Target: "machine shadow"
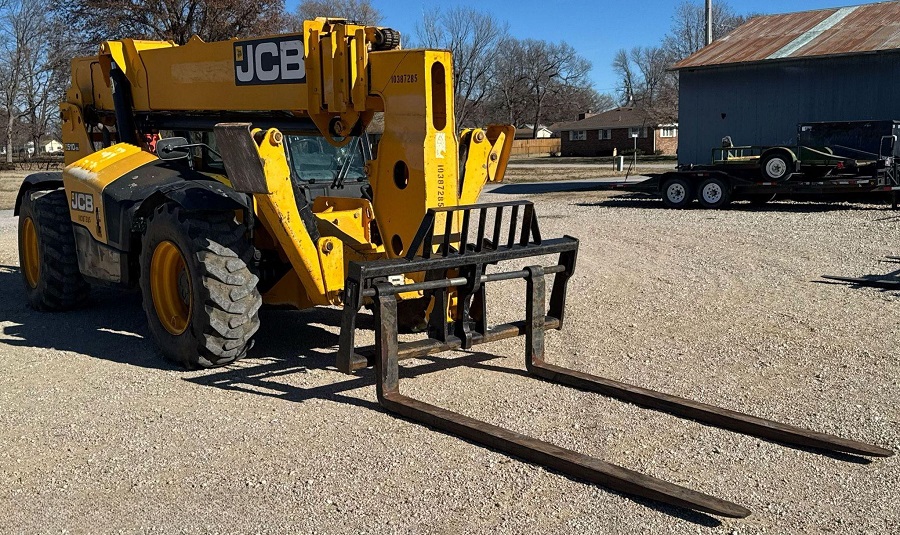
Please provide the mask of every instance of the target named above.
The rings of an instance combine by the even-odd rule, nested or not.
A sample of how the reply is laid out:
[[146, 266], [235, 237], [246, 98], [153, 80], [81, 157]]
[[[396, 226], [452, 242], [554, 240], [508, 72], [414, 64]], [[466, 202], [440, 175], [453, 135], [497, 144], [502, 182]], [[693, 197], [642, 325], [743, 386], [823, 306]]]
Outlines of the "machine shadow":
[[139, 293], [116, 291], [100, 288], [92, 289], [90, 296], [82, 307], [63, 312], [39, 312], [28, 307], [20, 267], [0, 265], [0, 294], [6, 296], [0, 303], [0, 321], [8, 323], [0, 328], [1, 343], [17, 347], [35, 347], [74, 352], [109, 361], [155, 369], [172, 370], [177, 368], [158, 356], [148, 339], [149, 335]]
[[[609, 185], [614, 182], [610, 180], [579, 180], [577, 181], [554, 181], [531, 183], [527, 182], [507, 184], [502, 185], [489, 190], [489, 193], [495, 194], [512, 195], [526, 195], [552, 193], [603, 191], [612, 191]], [[640, 182], [636, 180], [633, 182]]]
[[[836, 204], [824, 202], [817, 202], [787, 203], [776, 200], [763, 205], [757, 205], [747, 202], [738, 201], [719, 211], [724, 212], [732, 211], [743, 212], [774, 212], [806, 214], [811, 213], [822, 213], [842, 211], [858, 211], [881, 210], [889, 209], [891, 204]], [[577, 206], [586, 207], [635, 208], [647, 209], [670, 210], [658, 198], [641, 193], [634, 193], [630, 194], [623, 194], [599, 201], [587, 203], [573, 203]], [[695, 203], [684, 210], [705, 210]]]
[[[150, 338], [139, 293], [93, 287], [89, 299], [80, 307], [66, 312], [38, 312], [27, 306], [20, 267], [0, 265], [0, 294], [7, 297], [0, 302], [0, 321], [8, 324], [0, 327], [0, 343], [18, 347], [35, 347], [73, 352], [108, 361], [159, 370], [178, 371], [182, 368], [166, 360], [158, 351]], [[317, 308], [308, 311], [262, 310], [261, 335], [257, 338], [267, 340], [263, 348], [251, 348], [248, 358], [252, 361], [256, 355], [278, 355], [276, 361], [294, 363], [298, 358], [309, 367], [325, 367], [334, 356], [317, 354], [315, 350], [335, 345], [338, 337], [318, 325], [340, 325], [340, 310]], [[362, 328], [371, 328], [371, 316], [360, 316]], [[297, 333], [286, 337], [285, 333]]]
[[[874, 274], [864, 275], [860, 277], [843, 277], [831, 278], [831, 275], [822, 275], [827, 279], [811, 281], [820, 284], [838, 285], [847, 286], [854, 289], [873, 288], [881, 290], [883, 292], [895, 292], [900, 291], [900, 270], [894, 270], [882, 275]], [[900, 258], [889, 256], [880, 261], [884, 263], [900, 263]]]

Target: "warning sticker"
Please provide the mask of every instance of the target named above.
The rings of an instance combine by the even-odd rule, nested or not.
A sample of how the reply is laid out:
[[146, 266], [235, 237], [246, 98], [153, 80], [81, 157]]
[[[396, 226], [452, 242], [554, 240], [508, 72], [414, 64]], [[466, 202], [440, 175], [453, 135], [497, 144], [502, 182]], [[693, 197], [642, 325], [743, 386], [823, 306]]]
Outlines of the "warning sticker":
[[440, 132], [435, 134], [435, 158], [444, 159], [447, 148], [446, 143], [446, 134]]

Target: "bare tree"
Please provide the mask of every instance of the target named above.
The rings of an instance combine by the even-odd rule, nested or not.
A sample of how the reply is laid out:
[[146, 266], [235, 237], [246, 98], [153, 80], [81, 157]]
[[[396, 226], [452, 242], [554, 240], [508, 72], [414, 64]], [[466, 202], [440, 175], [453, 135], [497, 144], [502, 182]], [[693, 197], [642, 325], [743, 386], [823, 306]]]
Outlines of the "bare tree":
[[76, 54], [65, 25], [49, 18], [45, 11], [38, 18], [41, 25], [40, 40], [26, 47], [23, 75], [22, 79], [25, 115], [23, 119], [27, 124], [27, 131], [36, 153], [43, 137], [55, 133], [57, 138], [61, 133], [54, 132], [59, 125], [59, 103], [63, 98], [70, 76], [69, 59]]
[[625, 49], [619, 49], [615, 55], [612, 64], [613, 69], [619, 79], [616, 91], [622, 104], [631, 103], [636, 100], [637, 87], [638, 83], [636, 74], [630, 57], [628, 53]]
[[[677, 61], [692, 54], [705, 46], [705, 7], [703, 2], [695, 3], [689, 0], [684, 0], [676, 7], [670, 32], [663, 40], [662, 47]], [[754, 15], [739, 16], [730, 5], [723, 1], [716, 1], [712, 9], [712, 19], [713, 41], [719, 39], [748, 20]]]
[[489, 120], [507, 122], [519, 126], [533, 123], [535, 137], [542, 122], [554, 122], [562, 120], [572, 120], [577, 113], [589, 109], [607, 109], [613, 100], [609, 95], [601, 96], [592, 87], [588, 77], [591, 64], [566, 43], [552, 43], [530, 39], [520, 40], [509, 38], [499, 47], [503, 52], [498, 57], [492, 75], [492, 95], [485, 106]]
[[587, 112], [598, 112], [607, 110], [616, 106], [615, 99], [610, 94], [600, 94], [590, 86], [562, 86], [559, 91], [548, 96], [545, 102], [542, 121], [548, 125], [558, 122], [575, 120], [578, 113]]
[[507, 37], [508, 24], [500, 21], [493, 15], [465, 7], [455, 7], [445, 11], [439, 8], [427, 11], [423, 16], [422, 24], [416, 28], [417, 44], [429, 48], [449, 49], [453, 55], [453, 87], [456, 98], [455, 105], [455, 117], [457, 126], [472, 126], [472, 119], [476, 116], [491, 93], [492, 72], [503, 50], [501, 45]]
[[[47, 65], [51, 60], [46, 50], [42, 50], [45, 38], [50, 36], [46, 31], [46, 11], [37, 0], [16, 0], [8, 2], [0, 14], [0, 96], [0, 107], [5, 120], [4, 128], [7, 163], [12, 163], [14, 137], [26, 119], [35, 115], [40, 105], [39, 101], [47, 99], [46, 88], [41, 82], [46, 79]], [[39, 150], [37, 141], [34, 145], [34, 151]]]
[[571, 87], [590, 87], [587, 76], [591, 67], [590, 62], [578, 54], [572, 46], [564, 42], [553, 43], [531, 39], [514, 41], [509, 52], [519, 65], [517, 80], [522, 84], [528, 97], [534, 124], [533, 136], [537, 137], [538, 129], [545, 112], [545, 106], [549, 98], [562, 92]]
[[[690, 55], [705, 46], [705, 11], [703, 2], [695, 3], [689, 0], [684, 0], [676, 7], [670, 31], [663, 39], [660, 46], [637, 47], [630, 50], [620, 49], [615, 55], [612, 66], [618, 77], [617, 95], [621, 104], [633, 104], [645, 108], [653, 119], [660, 122], [673, 122], [677, 120], [678, 98], [678, 78], [676, 73], [669, 70], [676, 62]], [[719, 39], [754, 15], [739, 16], [726, 2], [716, 2], [713, 7], [713, 39]]]
[[212, 41], [277, 32], [287, 27], [290, 18], [284, 13], [284, 0], [73, 0], [60, 4], [56, 11], [59, 18], [79, 31], [81, 42], [95, 46], [104, 40], [130, 37], [173, 41], [177, 44], [185, 44], [194, 34], [207, 41]]
[[667, 71], [673, 62], [671, 57], [662, 47], [636, 47], [631, 50], [631, 59], [637, 67], [641, 75], [643, 98], [649, 102], [654, 103], [660, 92], [664, 87], [666, 79], [672, 75]]
[[381, 21], [383, 15], [372, 5], [371, 0], [302, 0], [297, 8], [296, 16], [300, 25], [302, 25], [302, 21], [322, 17], [346, 18], [352, 21], [367, 25], [378, 25]]
[[529, 94], [522, 80], [523, 77], [516, 39], [509, 38], [502, 43], [500, 48], [504, 51], [498, 58], [493, 70], [492, 94], [487, 104], [490, 119], [519, 126], [525, 123], [527, 111], [529, 106]]
[[629, 53], [622, 49], [617, 52], [613, 60], [613, 69], [619, 77], [619, 95], [621, 104], [635, 104], [647, 107], [654, 105], [664, 91], [670, 87], [674, 76], [668, 69], [673, 64], [672, 56], [661, 47], [633, 47]]

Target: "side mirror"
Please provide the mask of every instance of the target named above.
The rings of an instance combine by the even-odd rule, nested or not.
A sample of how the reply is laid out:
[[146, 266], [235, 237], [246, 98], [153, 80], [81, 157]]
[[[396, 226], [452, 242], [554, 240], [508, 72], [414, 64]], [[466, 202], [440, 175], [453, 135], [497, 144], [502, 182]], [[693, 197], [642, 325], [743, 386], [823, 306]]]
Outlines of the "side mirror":
[[190, 145], [185, 137], [173, 137], [158, 140], [156, 144], [156, 152], [158, 157], [163, 160], [176, 160], [190, 157]]

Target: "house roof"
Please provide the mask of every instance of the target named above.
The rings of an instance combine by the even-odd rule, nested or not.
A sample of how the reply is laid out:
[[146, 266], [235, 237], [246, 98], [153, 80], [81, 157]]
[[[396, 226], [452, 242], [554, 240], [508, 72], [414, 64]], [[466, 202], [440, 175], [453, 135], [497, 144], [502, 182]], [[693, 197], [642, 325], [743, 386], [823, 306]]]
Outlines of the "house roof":
[[[516, 135], [532, 135], [534, 131], [533, 129], [533, 125], [527, 124], [521, 128], [517, 128], [515, 132]], [[547, 127], [543, 125], [538, 126], [538, 131], [546, 131], [550, 132], [552, 130]]]
[[673, 70], [729, 64], [751, 63], [781, 59], [820, 57], [865, 53], [893, 50], [900, 48], [900, 0], [879, 3], [755, 17], [722, 38], [675, 64]]
[[652, 126], [657, 126], [649, 119], [649, 113], [644, 109], [637, 107], [620, 107], [615, 109], [599, 113], [580, 120], [574, 121], [557, 123], [551, 126], [552, 131], [588, 130]]

